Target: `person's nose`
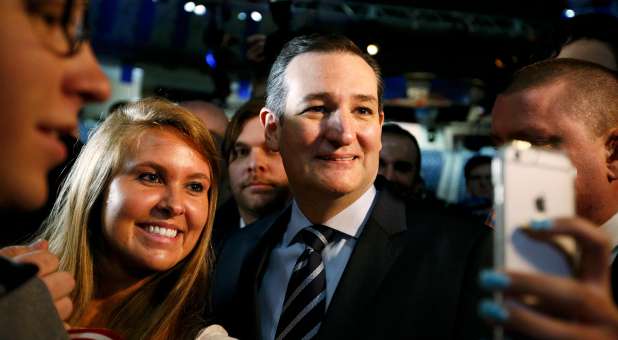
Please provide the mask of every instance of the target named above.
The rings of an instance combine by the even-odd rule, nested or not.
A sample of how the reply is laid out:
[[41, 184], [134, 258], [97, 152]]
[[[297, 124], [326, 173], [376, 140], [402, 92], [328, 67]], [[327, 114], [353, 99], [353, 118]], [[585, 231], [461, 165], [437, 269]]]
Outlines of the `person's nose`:
[[344, 109], [340, 109], [332, 112], [328, 117], [326, 123], [326, 138], [331, 142], [337, 146], [343, 146], [351, 144], [353, 142], [355, 134], [352, 113]]
[[68, 65], [62, 81], [63, 91], [67, 94], [81, 98], [82, 105], [88, 102], [95, 102], [104, 101], [110, 96], [111, 92], [110, 84], [97, 61], [89, 44], [84, 44], [78, 53], [67, 60]]
[[263, 151], [257, 148], [253, 148], [250, 153], [248, 157], [248, 167], [249, 171], [253, 171], [255, 172], [259, 171], [261, 172], [265, 171], [267, 162], [266, 157], [266, 156]]
[[166, 218], [182, 215], [185, 213], [185, 206], [183, 201], [181, 189], [168, 186], [163, 193], [156, 207], [159, 211], [163, 212]]
[[393, 181], [395, 177], [395, 172], [393, 166], [390, 164], [389, 164], [384, 167], [383, 176], [389, 181]]

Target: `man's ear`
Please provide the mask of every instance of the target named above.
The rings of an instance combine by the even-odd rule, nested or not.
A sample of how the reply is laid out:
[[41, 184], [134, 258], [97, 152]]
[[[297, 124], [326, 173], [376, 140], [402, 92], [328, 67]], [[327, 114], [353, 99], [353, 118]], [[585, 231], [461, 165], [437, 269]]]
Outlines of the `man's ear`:
[[606, 138], [605, 145], [607, 153], [607, 160], [606, 158], [607, 167], [608, 173], [607, 171], [608, 183], [618, 179], [618, 128], [614, 128], [609, 131]]
[[379, 116], [380, 132], [380, 144], [379, 149], [381, 152], [382, 148], [382, 133], [381, 131], [383, 126], [384, 120], [384, 112], [382, 111], [380, 111]]
[[265, 107], [260, 111], [260, 122], [264, 128], [266, 145], [273, 151], [279, 151], [279, 129], [280, 123], [279, 119], [276, 114], [269, 109]]

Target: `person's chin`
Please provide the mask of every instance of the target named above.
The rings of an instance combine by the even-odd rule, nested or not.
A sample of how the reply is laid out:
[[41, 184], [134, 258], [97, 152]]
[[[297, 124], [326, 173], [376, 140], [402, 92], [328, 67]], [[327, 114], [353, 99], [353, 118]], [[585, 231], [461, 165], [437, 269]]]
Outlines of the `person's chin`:
[[42, 175], [33, 174], [21, 181], [15, 179], [13, 182], [14, 189], [7, 190], [7, 202], [5, 205], [10, 208], [18, 210], [25, 210], [25, 211], [38, 209], [46, 203], [48, 196], [48, 187], [47, 178]]

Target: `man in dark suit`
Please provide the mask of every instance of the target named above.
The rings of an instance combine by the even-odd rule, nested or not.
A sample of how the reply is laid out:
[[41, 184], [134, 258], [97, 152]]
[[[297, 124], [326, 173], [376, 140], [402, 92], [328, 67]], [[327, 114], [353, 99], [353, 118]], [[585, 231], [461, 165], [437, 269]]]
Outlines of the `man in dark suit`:
[[269, 214], [282, 209], [287, 203], [291, 196], [288, 185], [288, 181], [282, 162], [280, 154], [270, 149], [266, 144], [263, 130], [259, 120], [259, 113], [264, 104], [264, 99], [252, 99], [240, 107], [235, 113], [226, 130], [222, 146], [222, 155], [228, 164], [227, 168], [232, 197], [221, 205], [217, 211], [213, 228], [213, 243], [217, 254], [225, 240], [235, 232]]
[[293, 203], [279, 214], [272, 215], [233, 235], [225, 245], [216, 268], [213, 299], [217, 320], [234, 336], [243, 339], [301, 339], [461, 338], [476, 328], [476, 273], [489, 233], [486, 229], [420, 206], [407, 206], [379, 184], [374, 185], [378, 169], [383, 117], [382, 102], [382, 83], [377, 63], [345, 37], [328, 35], [296, 37], [285, 46], [273, 65], [268, 81], [268, 97], [260, 115], [268, 145], [280, 152], [294, 198]]

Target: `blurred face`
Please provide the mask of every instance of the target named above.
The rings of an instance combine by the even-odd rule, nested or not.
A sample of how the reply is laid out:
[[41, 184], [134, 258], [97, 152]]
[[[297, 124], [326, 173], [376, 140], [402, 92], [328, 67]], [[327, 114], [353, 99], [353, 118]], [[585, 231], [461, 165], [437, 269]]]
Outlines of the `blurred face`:
[[379, 174], [383, 175], [387, 180], [400, 185], [406, 190], [410, 190], [416, 180], [415, 175], [420, 164], [418, 164], [418, 155], [416, 150], [410, 139], [403, 136], [390, 133], [382, 133], [382, 148], [380, 152], [379, 170]]
[[[43, 1], [3, 0], [0, 5], [0, 80], [4, 85], [0, 94], [0, 103], [3, 108], [0, 121], [0, 206], [7, 208], [33, 209], [43, 204], [47, 196], [47, 172], [66, 158], [67, 152], [57, 135], [70, 133], [76, 128], [78, 111], [87, 100], [105, 100], [109, 94], [109, 84], [100, 69], [88, 45], [83, 45], [77, 54], [69, 57], [60, 54], [53, 43], [63, 37], [60, 23], [46, 21], [45, 17], [60, 18], [63, 8], [64, 1], [54, 0]], [[83, 5], [78, 4], [74, 11], [75, 15], [82, 16]], [[28, 2], [33, 6], [27, 7]]]
[[474, 197], [478, 197], [493, 200], [493, 187], [491, 175], [491, 164], [483, 164], [477, 166], [470, 171], [470, 175], [467, 182], [467, 189], [470, 195]]
[[247, 224], [267, 213], [280, 208], [290, 197], [287, 177], [283, 165], [280, 154], [270, 149], [265, 143], [264, 130], [257, 116], [247, 120], [235, 143], [229, 163], [230, 186], [242, 216]]
[[515, 139], [530, 141], [533, 145], [564, 149], [577, 171], [576, 184], [576, 200], [577, 214], [599, 224], [603, 223], [613, 214], [610, 205], [614, 200], [611, 193], [607, 178], [608, 172], [606, 161], [607, 153], [605, 146], [605, 138], [595, 136], [582, 120], [568, 110], [572, 108], [564, 102], [568, 95], [568, 91], [563, 84], [556, 84], [542, 87], [508, 95], [498, 97], [493, 108], [492, 119], [492, 132], [498, 142], [504, 142]]
[[278, 120], [267, 120], [267, 131], [270, 145], [280, 150], [291, 187], [296, 199], [309, 202], [317, 200], [323, 202], [338, 199], [351, 203], [363, 194], [372, 184], [377, 174], [381, 142], [380, 138], [383, 115], [379, 108], [377, 94], [377, 79], [372, 69], [362, 58], [346, 53], [306, 53], [295, 57], [287, 67], [285, 82], [288, 89], [284, 116]]
[[210, 168], [203, 156], [174, 131], [169, 129], [150, 129], [138, 138], [136, 150], [126, 158], [119, 172], [112, 180], [105, 194], [102, 218], [103, 233], [109, 262], [118, 264], [128, 270], [153, 271], [161, 271], [168, 270], [187, 256], [198, 242], [208, 218], [209, 200], [208, 194], [211, 178]]

